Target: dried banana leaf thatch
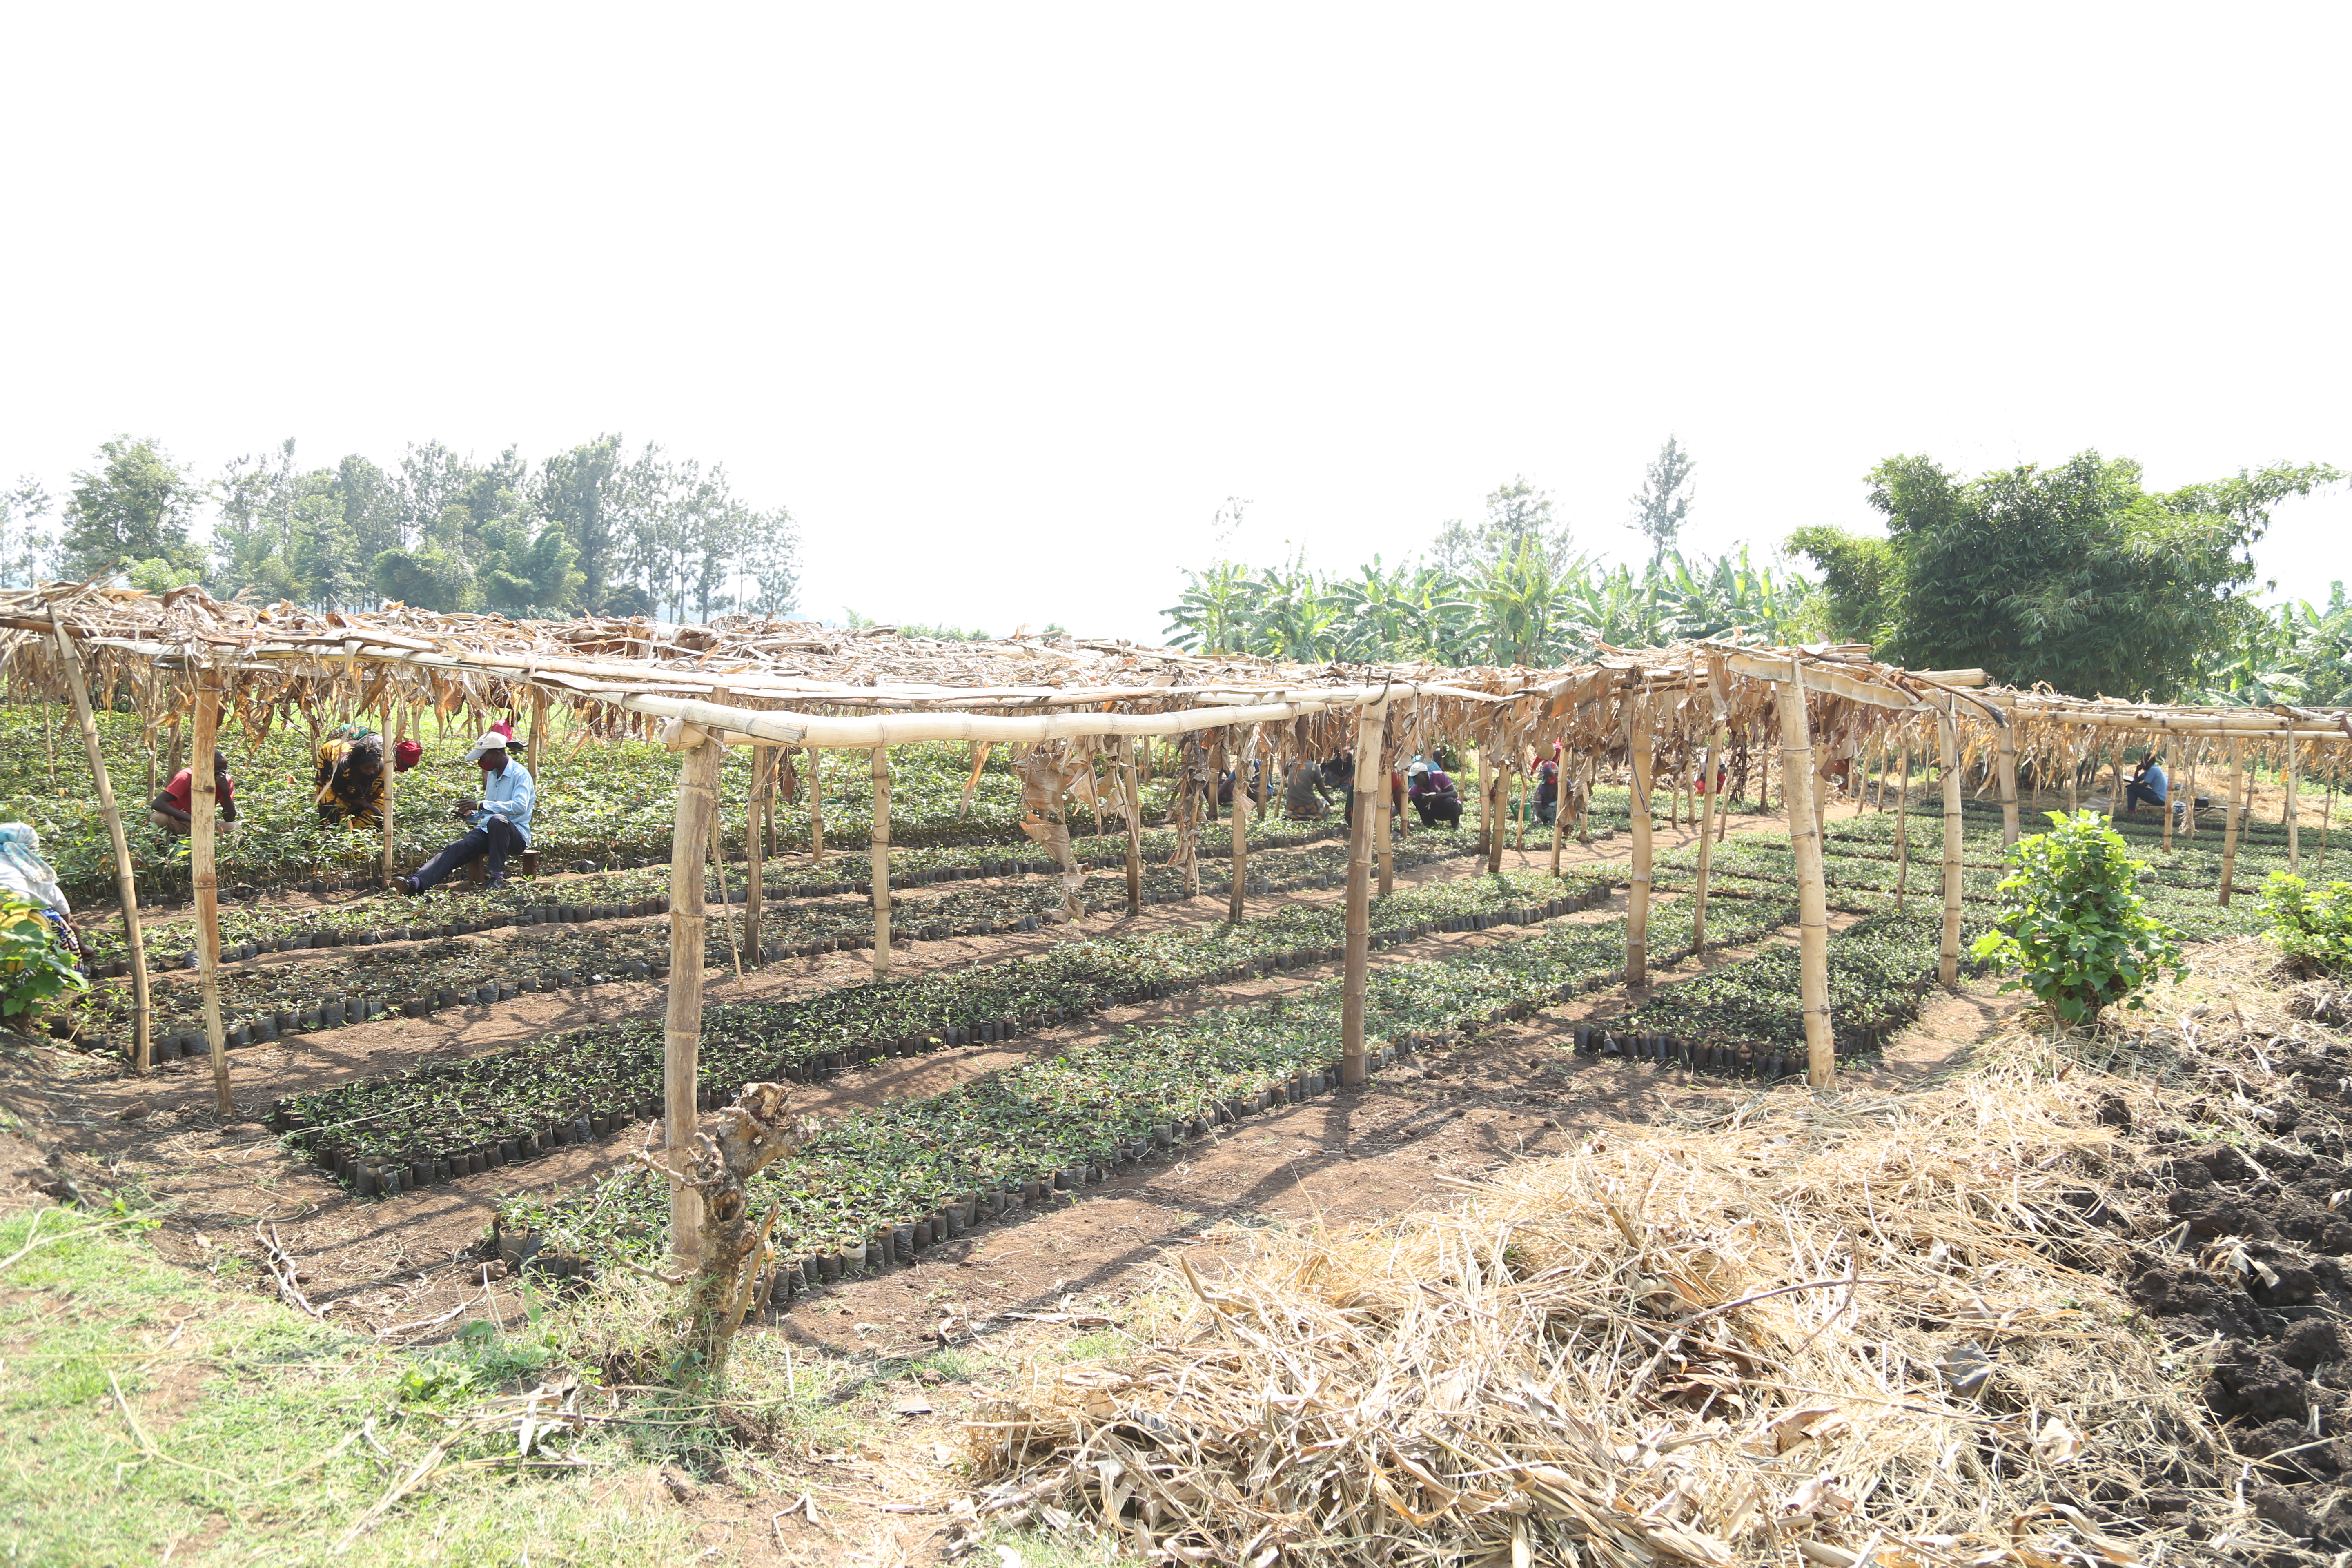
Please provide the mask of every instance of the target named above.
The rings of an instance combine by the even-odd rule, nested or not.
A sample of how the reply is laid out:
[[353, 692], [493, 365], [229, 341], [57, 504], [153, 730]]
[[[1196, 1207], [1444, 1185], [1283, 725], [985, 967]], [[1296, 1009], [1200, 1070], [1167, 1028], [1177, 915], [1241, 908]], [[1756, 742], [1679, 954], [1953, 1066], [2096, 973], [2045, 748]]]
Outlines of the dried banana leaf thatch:
[[1568, 1158], [1522, 1164], [1450, 1207], [1351, 1236], [1255, 1234], [1247, 1256], [1203, 1279], [1184, 1268], [1185, 1313], [1127, 1357], [1042, 1373], [968, 1426], [968, 1447], [984, 1482], [981, 1520], [1099, 1521], [1179, 1561], [1271, 1564], [1789, 1563], [1917, 1564], [2078, 1560], [2112, 1547], [2084, 1516], [2044, 1503], [2117, 1483], [2130, 1496], [2176, 1446], [2205, 1441], [2193, 1393], [2126, 1323], [2129, 1305], [2062, 1258], [2089, 1266], [2113, 1243], [2060, 1200], [2060, 1186], [2099, 1163], [2106, 1136], [2070, 1090], [2020, 1080], [1831, 1105], [1777, 1096], [1711, 1126], [1619, 1130]]

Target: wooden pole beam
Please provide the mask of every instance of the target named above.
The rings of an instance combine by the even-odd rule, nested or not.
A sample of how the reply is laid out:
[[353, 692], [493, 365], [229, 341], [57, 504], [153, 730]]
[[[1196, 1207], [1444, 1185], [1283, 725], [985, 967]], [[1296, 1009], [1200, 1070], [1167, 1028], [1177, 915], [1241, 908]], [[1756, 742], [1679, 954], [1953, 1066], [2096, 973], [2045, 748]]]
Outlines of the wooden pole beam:
[[1812, 790], [1811, 744], [1804, 693], [1804, 670], [1801, 663], [1791, 660], [1790, 679], [1781, 683], [1777, 703], [1781, 731], [1783, 803], [1789, 823], [1800, 896], [1801, 998], [1807, 1047], [1809, 1083], [1817, 1089], [1831, 1087], [1835, 1078], [1834, 1041], [1828, 1001], [1828, 928], [1825, 877], [1821, 837], [1809, 797]]
[[1140, 847], [1141, 785], [1136, 763], [1137, 737], [1119, 739], [1123, 812], [1126, 832], [1125, 865], [1129, 914], [1139, 916], [1142, 907], [1142, 859]]
[[1943, 985], [1956, 984], [1961, 916], [1962, 868], [1961, 846], [1961, 785], [1954, 717], [1948, 711], [1937, 715], [1937, 721], [1943, 795], [1943, 915], [1938, 973]]
[[1999, 730], [1998, 747], [1998, 764], [2005, 846], [2013, 847], [2020, 841], [2021, 828], [2017, 784], [2018, 756], [2016, 732], [2014, 725], [2004, 725]]
[[[684, 747], [673, 831], [670, 900], [670, 966], [665, 1025], [665, 1145], [670, 1168], [681, 1176], [688, 1170], [698, 1118], [698, 1049], [707, 936], [703, 858], [709, 825], [717, 812], [717, 784], [724, 749], [698, 728], [682, 727], [670, 743]], [[672, 1184], [671, 1234], [673, 1254], [685, 1260], [699, 1257], [703, 1205], [698, 1191], [676, 1179]]]
[[1341, 1084], [1361, 1086], [1368, 1079], [1364, 1022], [1369, 968], [1370, 889], [1377, 770], [1365, 763], [1378, 758], [1386, 715], [1384, 704], [1370, 704], [1360, 712], [1357, 729], [1345, 917], [1345, 963], [1343, 984]]
[[869, 750], [873, 795], [871, 838], [871, 871], [874, 916], [873, 973], [877, 980], [887, 978], [890, 965], [890, 909], [889, 858], [890, 835], [888, 810], [890, 775], [887, 746], [877, 745]]
[[756, 967], [761, 963], [764, 946], [762, 934], [764, 838], [762, 832], [762, 814], [765, 794], [773, 787], [776, 760], [782, 755], [780, 748], [761, 746], [754, 751], [751, 787], [747, 797], [747, 870], [745, 911], [742, 940], [743, 962]]
[[1626, 933], [1625, 984], [1631, 988], [1647, 985], [1647, 934], [1651, 905], [1653, 826], [1650, 808], [1653, 755], [1653, 701], [1643, 696], [1633, 710], [1629, 743], [1631, 857], [1629, 909]]
[[95, 793], [108, 829], [115, 865], [119, 903], [124, 921], [126, 945], [132, 985], [132, 1036], [128, 1055], [135, 1071], [142, 1074], [152, 1069], [152, 1011], [150, 987], [131, 858], [125, 828], [105, 763], [79, 655], [52, 605], [50, 612], [54, 638], [76, 710], [94, 782]]
[[2241, 824], [2244, 812], [2241, 803], [2242, 787], [2246, 786], [2243, 740], [2232, 740], [2230, 747], [2231, 769], [2228, 795], [2225, 804], [2224, 842], [2219, 901], [2224, 908], [2231, 904], [2235, 858]]
[[216, 794], [214, 763], [220, 701], [216, 673], [206, 671], [199, 674], [192, 763], [191, 857], [203, 1016], [208, 1044], [219, 1115], [226, 1121], [235, 1114], [228, 1076], [220, 1005], [215, 825]]
[[2284, 812], [2286, 822], [2290, 875], [2300, 875], [2298, 783], [2299, 777], [2299, 742], [2291, 739], [2284, 744]]
[[1229, 921], [1237, 924], [1244, 920], [1247, 868], [1247, 826], [1252, 806], [1248, 795], [1250, 764], [1255, 749], [1255, 733], [1247, 738], [1230, 741], [1223, 750], [1231, 760], [1234, 780], [1231, 818], [1231, 854], [1229, 907]]

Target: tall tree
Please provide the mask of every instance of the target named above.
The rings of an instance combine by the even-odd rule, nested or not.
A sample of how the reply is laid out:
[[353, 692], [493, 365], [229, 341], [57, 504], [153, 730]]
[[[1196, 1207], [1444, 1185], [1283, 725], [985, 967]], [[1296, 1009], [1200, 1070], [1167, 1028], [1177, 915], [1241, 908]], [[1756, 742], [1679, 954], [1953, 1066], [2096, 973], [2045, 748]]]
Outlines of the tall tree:
[[55, 564], [56, 538], [42, 521], [51, 510], [54, 500], [37, 477], [25, 474], [15, 488], [0, 492], [0, 586], [36, 586]]
[[362, 455], [345, 455], [335, 470], [334, 488], [343, 518], [352, 531], [356, 554], [363, 562], [372, 563], [383, 550], [400, 547], [404, 542], [402, 531], [402, 499], [397, 484], [383, 469]]
[[2168, 700], [2259, 629], [2263, 617], [2240, 592], [2256, 579], [2251, 547], [2266, 531], [2273, 504], [2343, 477], [2328, 465], [2277, 466], [2162, 494], [2145, 489], [2138, 464], [2086, 451], [2052, 468], [2028, 465], [1963, 479], [1923, 457], [1891, 458], [1872, 474], [1871, 503], [1885, 515], [1900, 575], [1894, 656], [1915, 667], [1985, 668], [1997, 680], [2021, 685], [2042, 680], [2077, 695]]
[[1692, 477], [1696, 463], [1672, 435], [1647, 468], [1643, 487], [1632, 500], [1633, 514], [1626, 526], [1643, 535], [1651, 545], [1651, 566], [1661, 567], [1668, 554], [1677, 549], [1679, 533], [1692, 504]]
[[602, 611], [612, 564], [612, 532], [607, 494], [620, 463], [622, 437], [610, 434], [551, 458], [541, 466], [536, 501], [541, 517], [561, 526], [575, 552], [582, 583], [578, 597], [591, 611]]
[[202, 491], [152, 439], [135, 439], [126, 435], [102, 444], [97, 467], [76, 472], [65, 516], [62, 564], [68, 575], [87, 578], [114, 570], [120, 564], [158, 561], [175, 571], [200, 567], [202, 552], [188, 540], [188, 527]]
[[1893, 644], [1900, 564], [1892, 541], [1875, 536], [1851, 533], [1830, 525], [1809, 525], [1794, 531], [1784, 542], [1787, 551], [1811, 559], [1822, 573], [1822, 601], [1827, 635], [1841, 642], [1868, 642], [1875, 647]]
[[1542, 552], [1552, 573], [1566, 574], [1576, 559], [1568, 526], [1556, 521], [1550, 493], [1536, 489], [1522, 475], [1491, 491], [1486, 499], [1486, 516], [1475, 527], [1454, 519], [1442, 525], [1432, 546], [1434, 563], [1443, 570], [1467, 576], [1482, 566], [1511, 558], [1528, 543]]

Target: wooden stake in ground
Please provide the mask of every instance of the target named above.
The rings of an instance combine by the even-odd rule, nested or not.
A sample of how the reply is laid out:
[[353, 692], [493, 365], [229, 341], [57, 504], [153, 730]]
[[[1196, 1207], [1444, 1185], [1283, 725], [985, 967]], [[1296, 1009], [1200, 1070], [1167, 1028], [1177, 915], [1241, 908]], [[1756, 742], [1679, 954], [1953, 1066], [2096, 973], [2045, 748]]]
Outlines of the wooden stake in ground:
[[1564, 752], [1554, 759], [1554, 799], [1550, 840], [1549, 872], [1556, 879], [1562, 876], [1561, 858], [1562, 854], [1563, 826], [1567, 814], [1568, 793], [1566, 773], [1568, 759]]
[[2017, 741], [2012, 712], [2003, 715], [2011, 721], [2003, 724], [1999, 731], [1998, 762], [2005, 847], [2014, 847], [2020, 839], [2021, 828], [2017, 785]]
[[888, 805], [890, 775], [887, 746], [876, 746], [870, 751], [873, 801], [871, 840], [872, 892], [875, 923], [872, 970], [877, 980], [887, 978], [890, 964], [890, 914], [889, 855], [890, 837]]
[[2231, 773], [2225, 810], [2224, 842], [2219, 901], [2223, 908], [2231, 904], [2232, 876], [2241, 820], [2243, 814], [2240, 803], [2242, 781], [2244, 777], [2243, 756], [2244, 742], [2233, 739], [2231, 742]]
[[75, 707], [93, 777], [97, 798], [109, 832], [115, 864], [119, 902], [124, 921], [126, 945], [132, 985], [133, 1026], [129, 1058], [136, 1071], [143, 1074], [152, 1068], [152, 1013], [148, 976], [131, 858], [125, 829], [106, 767], [81, 661], [52, 604], [50, 618], [60, 661]]
[[724, 749], [717, 739], [694, 725], [674, 724], [665, 729], [665, 744], [683, 752], [673, 834], [670, 898], [670, 966], [665, 1026], [665, 1144], [668, 1165], [676, 1174], [672, 1184], [671, 1230], [673, 1250], [681, 1259], [693, 1260], [701, 1247], [702, 1198], [683, 1178], [689, 1173], [698, 1117], [698, 1045], [707, 936], [703, 856], [710, 822], [717, 811], [717, 784]]
[[1379, 870], [1379, 895], [1384, 900], [1393, 892], [1394, 874], [1393, 853], [1395, 797], [1391, 780], [1394, 768], [1391, 753], [1392, 743], [1384, 727], [1380, 754], [1374, 759], [1376, 782], [1376, 812], [1375, 829]]
[[809, 765], [809, 787], [808, 801], [813, 862], [822, 864], [825, 857], [823, 813], [823, 787], [821, 773], [822, 750], [813, 746], [808, 749]]
[[1487, 860], [1494, 826], [1495, 814], [1491, 808], [1491, 765], [1489, 760], [1490, 746], [1483, 738], [1475, 752], [1477, 794], [1480, 804], [1480, 816], [1475, 846], [1482, 864]]
[[1809, 798], [1811, 784], [1811, 746], [1801, 662], [1791, 659], [1791, 680], [1780, 688], [1777, 703], [1781, 731], [1782, 786], [1800, 894], [1801, 1000], [1807, 1047], [1809, 1084], [1817, 1089], [1832, 1086], [1835, 1076], [1834, 1042], [1828, 1000], [1828, 925], [1822, 844]]
[[2285, 800], [2284, 814], [2286, 821], [2290, 875], [2299, 875], [2299, 819], [2298, 789], [2300, 743], [2290, 737], [2284, 747], [2285, 757], [2284, 784]]
[[549, 711], [549, 699], [544, 689], [534, 688], [532, 693], [532, 707], [530, 735], [527, 744], [526, 768], [535, 786], [539, 784], [543, 740]]
[[1626, 944], [1625, 984], [1630, 987], [1646, 986], [1646, 938], [1651, 900], [1653, 826], [1649, 805], [1653, 753], [1652, 702], [1645, 697], [1633, 705], [1628, 749], [1631, 781], [1630, 829], [1632, 847]]
[[763, 901], [763, 843], [761, 815], [766, 793], [773, 788], [774, 760], [781, 754], [779, 749], [761, 744], [754, 747], [751, 787], [747, 802], [747, 865], [746, 895], [741, 947], [744, 961], [756, 967], [762, 962], [763, 945], [761, 927]]
[[2189, 749], [2188, 783], [2182, 806], [2185, 835], [2192, 843], [2197, 836], [2197, 805], [2200, 763], [2208, 743], [2200, 739], [2191, 742]]
[[1710, 656], [1708, 676], [1715, 722], [1702, 763], [1701, 785], [1703, 789], [1693, 921], [1695, 952], [1703, 952], [1715, 820], [1718, 811], [1717, 759], [1727, 742], [1727, 716], [1725, 696], [1726, 671], [1720, 656]]
[[1912, 751], [1907, 733], [1901, 748], [1901, 773], [1895, 836], [1895, 844], [1898, 872], [1895, 894], [1897, 913], [1905, 912], [1907, 875], [1907, 848], [1908, 794]]
[[1142, 862], [1139, 840], [1141, 805], [1139, 779], [1135, 759], [1137, 737], [1129, 736], [1120, 742], [1122, 803], [1126, 831], [1126, 874], [1129, 914], [1139, 915], [1142, 906]]
[[[2177, 805], [2181, 800], [2180, 781], [2176, 772], [2168, 772], [2166, 799], [2159, 805], [2162, 816], [2161, 846], [2164, 852], [2168, 853], [2172, 846], [2173, 821]], [[2176, 752], [2176, 766], [2179, 758]]]
[[1955, 719], [1948, 710], [1938, 714], [1937, 723], [1943, 792], [1943, 914], [1938, 977], [1946, 987], [1956, 984], [1961, 916], [1962, 868], [1960, 826], [1961, 820], [1961, 792]]
[[1373, 795], [1375, 770], [1365, 765], [1366, 759], [1378, 760], [1386, 704], [1369, 704], [1360, 711], [1354, 752], [1357, 762], [1353, 778], [1349, 868], [1346, 892], [1341, 1083], [1358, 1087], [1367, 1080], [1364, 1016], [1369, 967], [1370, 904], [1375, 809]]
[[220, 1006], [217, 883], [215, 855], [215, 787], [214, 762], [220, 700], [215, 676], [209, 670], [199, 672], [192, 762], [191, 858], [203, 1016], [207, 1037], [219, 1115], [226, 1121], [236, 1113], [229, 1085]]
[[387, 699], [383, 756], [381, 863], [381, 881], [388, 889], [395, 874], [394, 842], [396, 781], [395, 756], [399, 716], [402, 710], [401, 705]]
[[1229, 903], [1229, 921], [1236, 925], [1244, 920], [1247, 857], [1247, 825], [1250, 813], [1248, 795], [1248, 774], [1251, 756], [1255, 749], [1255, 730], [1249, 737], [1225, 748], [1234, 760], [1234, 783], [1231, 816], [1231, 876]]
[[966, 784], [959, 801], [957, 815], [959, 818], [967, 816], [975, 796], [977, 786], [982, 775], [992, 742], [980, 741], [973, 744], [973, 764]]
[[1482, 800], [1482, 819], [1492, 826], [1485, 839], [1486, 871], [1491, 875], [1500, 874], [1506, 844], [1505, 823], [1507, 779], [1501, 716], [1498, 712], [1490, 723], [1488, 736], [1492, 746], [1481, 746], [1482, 772], [1487, 781], [1487, 794]]

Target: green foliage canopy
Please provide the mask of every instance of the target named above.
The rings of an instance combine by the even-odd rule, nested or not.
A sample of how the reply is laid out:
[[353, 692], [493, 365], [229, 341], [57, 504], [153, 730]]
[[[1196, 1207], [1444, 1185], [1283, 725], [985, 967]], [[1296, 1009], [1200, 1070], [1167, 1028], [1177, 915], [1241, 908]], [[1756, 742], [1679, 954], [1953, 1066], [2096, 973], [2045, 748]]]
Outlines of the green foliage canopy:
[[[2327, 465], [2277, 466], [2169, 492], [2148, 492], [2137, 463], [2087, 451], [2049, 469], [2028, 464], [1965, 479], [1922, 456], [1895, 457], [1872, 473], [1871, 504], [1887, 517], [1889, 553], [1878, 564], [1893, 566], [1893, 642], [1882, 651], [1915, 668], [1982, 668], [2005, 684], [2042, 682], [2072, 693], [2171, 700], [2248, 634], [2261, 615], [2240, 593], [2255, 578], [2250, 547], [2267, 529], [2271, 506], [2342, 477]], [[1872, 552], [1819, 529], [1790, 542], [1822, 564], [1839, 563], [1850, 612], [1868, 613]]]

